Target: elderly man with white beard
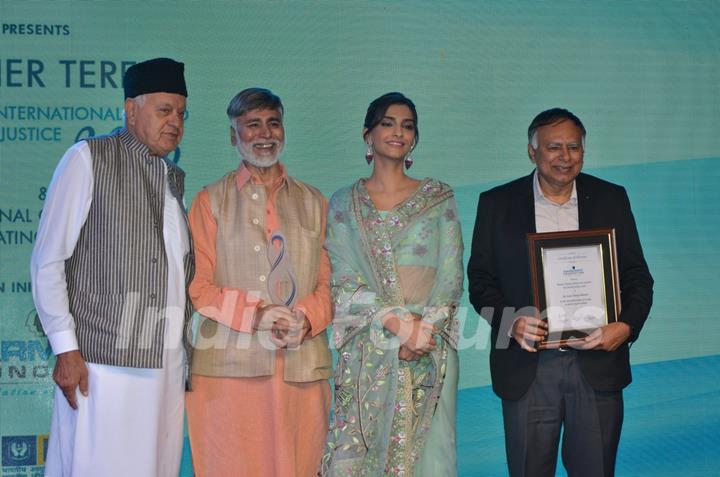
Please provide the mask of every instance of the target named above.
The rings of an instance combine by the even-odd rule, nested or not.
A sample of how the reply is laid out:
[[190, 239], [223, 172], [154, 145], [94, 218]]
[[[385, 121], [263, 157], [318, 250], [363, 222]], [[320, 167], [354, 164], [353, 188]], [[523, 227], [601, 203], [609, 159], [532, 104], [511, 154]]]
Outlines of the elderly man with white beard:
[[230, 122], [230, 140], [242, 159], [238, 168], [202, 190], [194, 200], [189, 217], [195, 245], [197, 271], [189, 293], [201, 317], [194, 344], [193, 391], [187, 394], [186, 403], [195, 474], [199, 476], [309, 476], [317, 473], [327, 429], [330, 398], [328, 381], [332, 370], [326, 332], [332, 313], [329, 285], [330, 265], [324, 245], [327, 201], [318, 190], [289, 176], [280, 159], [284, 144], [283, 107], [280, 98], [267, 89], [251, 88], [239, 92], [231, 101], [227, 111]]

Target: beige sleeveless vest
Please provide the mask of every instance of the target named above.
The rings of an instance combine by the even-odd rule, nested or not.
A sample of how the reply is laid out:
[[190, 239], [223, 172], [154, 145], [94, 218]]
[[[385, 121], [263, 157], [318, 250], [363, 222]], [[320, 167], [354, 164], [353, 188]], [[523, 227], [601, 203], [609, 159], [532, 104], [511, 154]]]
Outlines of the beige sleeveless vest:
[[[236, 172], [232, 171], [217, 182], [206, 187], [209, 194], [211, 209], [217, 223], [215, 283], [221, 287], [239, 288], [268, 303], [272, 302], [267, 289], [267, 279], [271, 269], [267, 254], [268, 243], [265, 230], [266, 200], [265, 186], [248, 181], [239, 191], [236, 185]], [[269, 347], [269, 330], [250, 334], [237, 332], [214, 321], [201, 316], [192, 365], [192, 374], [223, 377], [255, 377], [275, 374], [275, 352], [285, 352], [284, 379], [291, 382], [309, 382], [329, 378], [332, 373], [331, 359], [326, 331], [306, 340], [297, 349], [275, 350]], [[308, 295], [315, 290], [322, 248], [323, 196], [317, 189], [289, 177], [276, 193], [276, 207], [296, 281], [298, 299]]]

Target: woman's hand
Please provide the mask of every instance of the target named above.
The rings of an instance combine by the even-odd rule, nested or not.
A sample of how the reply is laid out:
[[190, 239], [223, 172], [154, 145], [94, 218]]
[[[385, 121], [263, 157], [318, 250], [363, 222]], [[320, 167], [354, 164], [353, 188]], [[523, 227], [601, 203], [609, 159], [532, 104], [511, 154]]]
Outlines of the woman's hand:
[[411, 326], [405, 326], [401, 327], [401, 332], [398, 336], [401, 340], [402, 344], [411, 352], [419, 356], [422, 356], [432, 351], [436, 346], [436, 342], [433, 336], [434, 326], [421, 320], [414, 320], [408, 324]]
[[394, 315], [389, 315], [383, 322], [383, 326], [398, 337], [401, 342], [401, 347], [398, 355], [400, 359], [411, 360], [415, 356], [417, 360], [418, 358], [430, 352], [435, 348], [436, 344], [433, 334], [435, 331], [434, 325], [422, 321], [420, 314], [408, 313], [404, 318]]

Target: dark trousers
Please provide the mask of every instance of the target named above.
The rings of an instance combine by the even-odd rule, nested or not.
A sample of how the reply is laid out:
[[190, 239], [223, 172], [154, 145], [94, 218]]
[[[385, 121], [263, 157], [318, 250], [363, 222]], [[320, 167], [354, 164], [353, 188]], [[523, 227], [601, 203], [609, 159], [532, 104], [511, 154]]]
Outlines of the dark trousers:
[[562, 462], [570, 477], [610, 477], [614, 475], [615, 462], [623, 418], [623, 404], [622, 391], [612, 392], [599, 392], [592, 389], [585, 379], [577, 359], [577, 352], [573, 350], [563, 351], [548, 350], [540, 352], [536, 378], [525, 396], [516, 401], [503, 400], [503, 410], [506, 451], [510, 477], [551, 477], [555, 475], [559, 440], [562, 428]]

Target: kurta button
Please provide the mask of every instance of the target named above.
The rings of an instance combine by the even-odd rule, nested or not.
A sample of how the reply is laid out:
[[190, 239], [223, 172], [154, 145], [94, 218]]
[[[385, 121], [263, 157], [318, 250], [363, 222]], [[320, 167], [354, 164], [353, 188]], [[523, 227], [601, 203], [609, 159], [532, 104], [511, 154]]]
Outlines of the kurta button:
[[152, 263], [155, 264], [158, 262], [158, 259], [154, 257], [151, 260]]
[[257, 193], [253, 193], [251, 196], [251, 197], [253, 200], [257, 200], [259, 196], [258, 195]]
[[266, 280], [266, 276], [265, 275], [261, 275], [260, 277], [259, 275], [259, 279], [262, 283], [263, 282]]
[[253, 218], [252, 221], [252, 223], [256, 225], [259, 224], [259, 219], [255, 218]]
[[151, 293], [150, 296], [150, 298], [154, 300], [155, 298], [156, 300], [157, 295], [155, 293]]
[[146, 164], [149, 165], [153, 162], [152, 161], [151, 159], [146, 159]]
[[258, 252], [261, 250], [261, 246], [259, 245], [255, 245], [254, 248], [255, 251]]

